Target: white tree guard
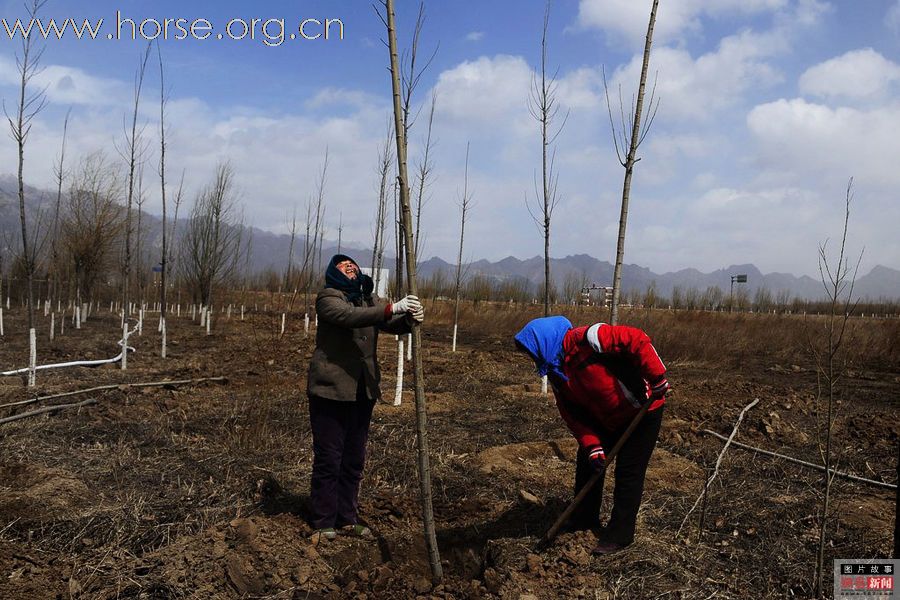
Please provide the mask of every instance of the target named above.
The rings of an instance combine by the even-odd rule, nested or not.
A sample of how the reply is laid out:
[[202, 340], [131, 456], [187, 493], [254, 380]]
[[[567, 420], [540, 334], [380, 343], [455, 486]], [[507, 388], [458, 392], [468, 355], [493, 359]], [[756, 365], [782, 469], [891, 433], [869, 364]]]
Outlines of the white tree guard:
[[394, 406], [400, 406], [402, 402], [403, 376], [404, 376], [404, 342], [402, 338], [398, 338], [398, 355], [396, 380], [395, 395], [393, 403]]
[[29, 358], [28, 381], [28, 387], [34, 387], [36, 383], [36, 333], [35, 328], [31, 327], [29, 331]]
[[52, 342], [54, 341], [55, 331], [55, 313], [51, 313], [50, 315], [51, 319], [50, 326], [49, 340]]
[[410, 332], [407, 337], [407, 347], [406, 360], [411, 361], [412, 359], [412, 336]]
[[457, 342], [457, 324], [454, 324], [452, 342], [452, 352], [456, 352]]

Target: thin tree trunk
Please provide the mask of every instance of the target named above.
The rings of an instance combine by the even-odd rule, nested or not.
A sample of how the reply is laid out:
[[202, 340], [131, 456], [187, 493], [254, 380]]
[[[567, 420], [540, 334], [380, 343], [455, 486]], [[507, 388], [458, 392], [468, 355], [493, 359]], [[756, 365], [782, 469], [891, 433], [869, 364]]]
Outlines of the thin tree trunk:
[[612, 300], [610, 324], [618, 324], [618, 307], [620, 295], [622, 267], [623, 265], [626, 227], [631, 185], [637, 150], [641, 140], [641, 119], [652, 40], [659, 0], [654, 0], [652, 6], [646, 37], [640, 81], [631, 134], [628, 153], [623, 165], [626, 171], [623, 188], [620, 218], [618, 234], [616, 259], [613, 282], [613, 296]]
[[166, 321], [167, 311], [167, 301], [168, 237], [166, 187], [166, 162], [165, 110], [166, 100], [164, 67], [160, 48], [157, 44], [160, 72], [160, 157], [159, 168], [161, 187], [162, 217], [162, 242], [160, 272], [160, 323], [161, 345], [161, 356], [164, 360], [167, 355], [167, 325]]
[[[129, 170], [126, 209], [125, 244], [125, 252], [123, 266], [122, 299], [123, 323], [128, 320], [129, 312], [129, 282], [131, 274], [131, 225], [135, 178], [135, 171], [137, 164], [140, 140], [139, 141], [138, 123], [140, 98], [146, 66], [149, 56], [150, 47], [149, 44], [139, 67], [135, 87], [135, 91], [130, 134], [126, 139], [128, 156], [127, 157]], [[127, 361], [123, 361], [122, 365], [124, 370]]]
[[468, 197], [467, 182], [469, 150], [469, 143], [467, 143], [464, 174], [464, 184], [463, 195], [461, 203], [461, 229], [455, 283], [452, 351], [456, 351], [460, 301], [461, 297], [461, 282], [465, 224], [466, 220], [466, 214], [468, 207]]
[[[431, 475], [428, 451], [426, 403], [424, 384], [424, 374], [421, 347], [421, 328], [415, 325], [412, 332], [414, 379], [416, 408], [417, 442], [420, 491], [426, 542], [433, 581], [440, 581], [443, 575], [436, 535], [431, 493]], [[394, 5], [393, 0], [385, 0], [386, 16], [391, 66], [395, 129], [396, 133], [400, 196], [402, 211], [403, 232], [405, 240], [407, 280], [409, 294], [418, 295], [417, 285], [415, 248], [412, 238], [412, 219], [409, 194], [407, 166], [407, 143], [401, 109], [401, 85], [395, 26]]]

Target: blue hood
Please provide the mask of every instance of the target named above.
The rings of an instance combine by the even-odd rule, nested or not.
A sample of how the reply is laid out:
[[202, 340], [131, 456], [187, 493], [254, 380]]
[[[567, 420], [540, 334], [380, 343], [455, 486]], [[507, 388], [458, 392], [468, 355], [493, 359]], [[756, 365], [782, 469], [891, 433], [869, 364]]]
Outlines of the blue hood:
[[563, 347], [563, 340], [567, 332], [572, 328], [572, 324], [567, 318], [560, 316], [552, 316], [532, 320], [513, 338], [521, 348], [528, 352], [534, 361], [538, 372], [542, 377], [550, 373], [555, 374], [565, 381], [569, 379], [562, 373]]

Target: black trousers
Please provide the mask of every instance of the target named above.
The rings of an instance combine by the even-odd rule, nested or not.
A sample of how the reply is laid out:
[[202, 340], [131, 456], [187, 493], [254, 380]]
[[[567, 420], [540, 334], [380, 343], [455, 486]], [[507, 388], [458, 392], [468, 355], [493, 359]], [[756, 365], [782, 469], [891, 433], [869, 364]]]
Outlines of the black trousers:
[[[633, 543], [637, 517], [641, 502], [646, 472], [661, 426], [664, 406], [652, 411], [648, 411], [623, 445], [615, 461], [615, 480], [612, 515], [601, 534], [601, 539], [625, 545]], [[600, 511], [603, 494], [603, 481], [598, 481], [572, 515], [572, 523], [579, 528], [594, 528], [600, 526]], [[585, 450], [579, 448], [576, 465], [575, 488], [576, 495], [595, 473]], [[601, 430], [597, 432], [600, 436], [606, 452], [610, 452], [627, 428], [627, 424], [618, 430], [610, 432]]]
[[367, 398], [364, 390], [355, 401], [337, 401], [314, 397], [309, 398], [310, 419], [313, 438], [313, 464], [310, 495], [311, 525], [317, 529], [356, 524], [358, 517], [358, 495], [364, 467], [369, 428], [375, 402]]

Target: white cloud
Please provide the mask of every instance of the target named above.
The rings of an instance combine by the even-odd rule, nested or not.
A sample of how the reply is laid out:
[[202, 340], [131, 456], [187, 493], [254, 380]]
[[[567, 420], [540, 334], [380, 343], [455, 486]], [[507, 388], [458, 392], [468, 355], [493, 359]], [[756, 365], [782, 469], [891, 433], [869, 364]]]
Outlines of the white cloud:
[[[708, 120], [714, 118], [718, 112], [738, 102], [746, 92], [767, 87], [779, 82], [782, 76], [766, 59], [785, 49], [784, 40], [778, 32], [760, 33], [747, 31], [722, 39], [717, 49], [694, 59], [688, 51], [664, 46], [656, 50], [651, 57], [651, 77], [657, 74], [657, 94], [663, 106], [662, 115], [665, 119], [681, 119]], [[611, 79], [611, 90], [617, 90], [620, 84], [627, 104], [630, 98], [629, 90], [635, 89], [639, 80], [642, 57], [636, 54], [628, 64], [616, 70]]]
[[799, 88], [803, 93], [821, 97], [840, 97], [852, 99], [862, 99], [883, 96], [888, 93], [896, 82], [900, 81], [900, 65], [887, 59], [870, 47], [858, 50], [854, 50], [811, 67], [802, 74], [799, 80]]
[[897, 0], [889, 9], [885, 17], [885, 22], [889, 29], [896, 33], [900, 33], [900, 0]]
[[484, 135], [497, 136], [498, 129], [515, 130], [522, 128], [530, 117], [526, 103], [532, 80], [532, 69], [521, 56], [499, 55], [494, 57], [481, 57], [473, 61], [466, 61], [440, 74], [435, 89], [438, 99], [438, 111], [444, 119], [448, 119], [456, 125], [467, 124], [480, 127], [477, 131]]
[[[132, 88], [120, 81], [91, 75], [81, 69], [59, 65], [47, 65], [36, 73], [32, 81], [35, 90], [44, 88], [48, 102], [71, 105], [112, 106], [123, 102], [133, 94]], [[0, 56], [0, 85], [19, 86], [20, 75], [15, 59]]]
[[[785, 8], [788, 4], [788, 0], [717, 0], [713, 2], [705, 0], [682, 0], [674, 2], [662, 2], [658, 9], [653, 41], [660, 43], [681, 38], [685, 33], [698, 33], [701, 28], [701, 17], [716, 17], [733, 14], [752, 14], [775, 11]], [[633, 0], [580, 0], [577, 22], [580, 27], [591, 29], [600, 29], [625, 38], [635, 44], [641, 43], [646, 34], [649, 17], [649, 3], [634, 2]]]
[[484, 38], [485, 34], [483, 31], [474, 31], [469, 33], [465, 36], [466, 41], [475, 42], [481, 41]]
[[811, 178], [815, 181], [838, 185], [852, 175], [871, 184], [895, 188], [900, 187], [900, 171], [896, 167], [896, 158], [900, 153], [900, 138], [895, 133], [900, 130], [900, 105], [891, 105], [865, 110], [845, 107], [833, 108], [799, 99], [787, 100], [783, 99], [755, 107], [748, 115], [747, 124], [757, 143], [758, 160], [764, 168], [780, 177], [791, 179]]

